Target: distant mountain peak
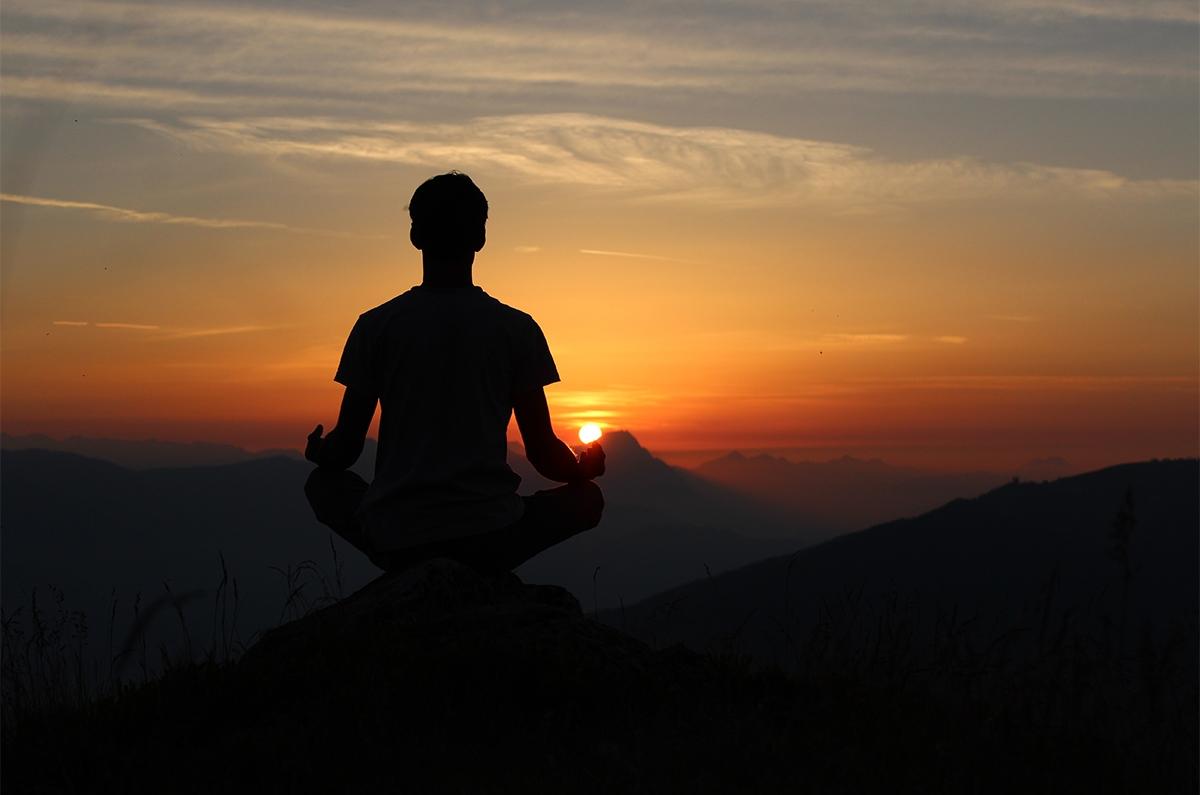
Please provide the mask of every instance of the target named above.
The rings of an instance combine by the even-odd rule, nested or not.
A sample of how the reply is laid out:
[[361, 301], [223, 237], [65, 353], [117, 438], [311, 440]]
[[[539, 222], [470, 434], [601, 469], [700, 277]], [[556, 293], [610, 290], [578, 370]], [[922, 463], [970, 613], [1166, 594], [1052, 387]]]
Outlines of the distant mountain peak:
[[1014, 473], [1025, 480], [1054, 480], [1069, 475], [1072, 469], [1068, 461], [1058, 456], [1049, 456], [1033, 459], [1022, 466]]
[[600, 442], [608, 455], [632, 456], [654, 458], [653, 454], [644, 447], [640, 443], [630, 431], [622, 429], [605, 432]]
[[1026, 463], [1029, 465], [1043, 465], [1050, 464], [1062, 466], [1067, 466], [1069, 462], [1064, 458], [1057, 456], [1049, 456], [1047, 457], [1035, 458]]
[[704, 461], [694, 468], [700, 472], [708, 468], [717, 468], [727, 466], [740, 466], [752, 464], [768, 464], [777, 463], [788, 464], [793, 463], [786, 459], [765, 453], [760, 453], [748, 456], [737, 449], [713, 459]]

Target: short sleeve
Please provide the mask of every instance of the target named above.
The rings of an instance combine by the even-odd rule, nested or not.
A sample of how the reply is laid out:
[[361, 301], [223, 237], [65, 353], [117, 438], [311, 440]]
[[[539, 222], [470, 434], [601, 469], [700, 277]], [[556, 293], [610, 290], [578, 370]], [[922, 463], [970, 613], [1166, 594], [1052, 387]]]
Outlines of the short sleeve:
[[374, 374], [373, 355], [374, 341], [369, 332], [365, 316], [360, 316], [348, 336], [334, 380], [347, 387], [373, 395], [378, 396], [377, 382]]
[[517, 348], [513, 353], [513, 368], [512, 389], [514, 394], [542, 387], [560, 381], [559, 375], [544, 334], [532, 317], [524, 316], [521, 333], [517, 336]]

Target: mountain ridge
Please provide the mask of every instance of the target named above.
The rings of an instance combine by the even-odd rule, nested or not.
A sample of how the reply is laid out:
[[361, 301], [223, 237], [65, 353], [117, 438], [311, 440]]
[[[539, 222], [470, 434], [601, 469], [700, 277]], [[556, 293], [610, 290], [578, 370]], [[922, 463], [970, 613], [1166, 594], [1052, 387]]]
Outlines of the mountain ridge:
[[1009, 483], [978, 497], [957, 499], [917, 517], [894, 520], [825, 541], [787, 555], [766, 559], [706, 580], [678, 586], [635, 605], [602, 614], [604, 620], [645, 639], [684, 643], [694, 649], [711, 649], [738, 632], [746, 652], [764, 661], [782, 664], [786, 657], [780, 626], [800, 636], [813, 630], [816, 608], [843, 600], [854, 593], [864, 611], [878, 607], [892, 594], [948, 604], [985, 606], [1001, 625], [1018, 626], [1021, 611], [1040, 598], [1051, 580], [1060, 603], [1091, 605], [1096, 611], [1115, 610], [1112, 600], [1122, 593], [1119, 565], [1113, 557], [1117, 522], [1133, 522], [1123, 543], [1132, 566], [1135, 588], [1126, 588], [1129, 610], [1161, 628], [1167, 617], [1182, 621], [1194, 607], [1198, 576], [1194, 563], [1200, 552], [1196, 529], [1200, 514], [1200, 459], [1160, 459], [1114, 466], [1046, 483]]
[[[1194, 745], [1195, 732], [1185, 716], [1144, 717], [1153, 701], [1121, 678], [1100, 678], [1109, 691], [1047, 721], [1039, 719], [1041, 672], [981, 673], [961, 687], [894, 657], [900, 673], [843, 667], [836, 661], [798, 677], [752, 670], [734, 657], [699, 655], [679, 647], [658, 650], [585, 616], [575, 598], [554, 586], [528, 585], [512, 574], [486, 578], [453, 561], [433, 560], [402, 573], [378, 577], [350, 597], [270, 631], [238, 660], [199, 665], [175, 664], [164, 676], [85, 706], [70, 705], [40, 714], [5, 713], [3, 780], [5, 791], [215, 792], [219, 791], [611, 792], [929, 792], [932, 780], [936, 791], [1003, 793], [1018, 791], [1185, 791], [1194, 774], [1180, 754]], [[1059, 669], [1074, 660], [1069, 652], [1055, 658]], [[1049, 687], [1071, 682], [1060, 674]]]
[[[897, 517], [917, 515], [954, 498], [975, 496], [1006, 482], [1012, 477], [988, 471], [940, 472], [890, 464], [878, 458], [866, 459], [843, 456], [823, 461], [796, 461], [763, 453], [752, 456], [734, 452], [703, 463], [693, 470], [698, 476], [760, 501], [788, 514], [796, 521], [834, 528], [839, 533], [854, 531]], [[1053, 475], [1050, 464], [1043, 462], [1037, 465], [1038, 476]], [[870, 494], [870, 500], [864, 500], [862, 494]], [[1033, 469], [1025, 468], [1021, 472], [1032, 473]]]
[[[61, 587], [67, 607], [88, 613], [93, 630], [109, 626], [113, 591], [117, 592], [118, 635], [139, 593], [147, 603], [164, 594], [164, 581], [176, 593], [203, 591], [211, 599], [225, 571], [238, 582], [244, 605], [240, 616], [245, 637], [276, 622], [290, 590], [303, 585], [302, 602], [325, 598], [341, 587], [352, 589], [366, 581], [375, 570], [363, 556], [314, 520], [302, 490], [312, 465], [295, 456], [262, 456], [226, 464], [138, 469], [67, 451], [0, 450], [4, 547], [3, 599], [7, 606], [27, 605], [35, 589]], [[605, 605], [649, 595], [670, 585], [705, 574], [704, 564], [717, 571], [779, 551], [778, 543], [743, 538], [721, 527], [746, 514], [741, 503], [713, 487], [657, 463], [642, 448], [629, 447], [635, 470], [656, 473], [645, 493], [634, 490], [644, 478], [624, 475], [623, 448], [618, 444], [605, 484], [609, 510], [601, 526], [531, 561], [521, 571], [529, 577], [563, 585], [594, 607], [599, 596]], [[196, 633], [211, 634], [211, 611], [195, 601], [185, 609]], [[154, 622], [156, 636], [171, 645], [184, 641], [173, 622], [160, 616]], [[669, 503], [696, 499], [698, 489], [702, 497], [687, 519], [670, 510]], [[528, 480], [523, 491], [533, 490], [535, 474], [524, 460], [513, 461]], [[675, 543], [680, 538], [705, 540], [699, 544]], [[596, 566], [605, 567], [597, 591]]]

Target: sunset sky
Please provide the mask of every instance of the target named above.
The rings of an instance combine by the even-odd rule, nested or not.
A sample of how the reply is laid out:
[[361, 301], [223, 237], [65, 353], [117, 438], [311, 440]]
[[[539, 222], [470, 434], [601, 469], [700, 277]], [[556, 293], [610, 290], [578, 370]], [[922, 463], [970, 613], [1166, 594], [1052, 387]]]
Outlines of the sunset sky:
[[249, 447], [298, 447], [316, 422], [333, 423], [340, 390], [331, 377], [355, 316], [419, 282], [419, 255], [408, 243], [407, 199], [425, 177], [455, 168], [470, 173], [491, 201], [487, 246], [476, 261], [475, 281], [496, 298], [530, 312], [544, 329], [564, 380], [546, 391], [563, 437], [588, 420], [633, 431], [647, 447], [681, 463], [727, 449], [777, 450], [797, 460], [850, 453], [933, 467], [1003, 467], [1054, 454], [1081, 468], [1151, 457], [1197, 455], [1200, 430], [1200, 15], [1194, 1], [1072, 0], [586, 3], [142, 3], [5, 0], [1, 14], [2, 423], [6, 432], [228, 442]]

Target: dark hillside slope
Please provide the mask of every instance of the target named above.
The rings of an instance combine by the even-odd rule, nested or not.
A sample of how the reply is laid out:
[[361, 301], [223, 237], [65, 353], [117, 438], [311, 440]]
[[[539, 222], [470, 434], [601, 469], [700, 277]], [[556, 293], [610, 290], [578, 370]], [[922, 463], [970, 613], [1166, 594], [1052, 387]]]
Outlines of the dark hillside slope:
[[[0, 522], [3, 528], [3, 600], [6, 616], [31, 603], [31, 593], [38, 588], [41, 609], [53, 605], [49, 585], [62, 589], [64, 607], [86, 613], [93, 646], [108, 634], [114, 592], [118, 604], [114, 628], [117, 645], [132, 621], [137, 596], [141, 613], [168, 591], [187, 600], [182, 609], [192, 640], [211, 639], [223, 555], [229, 576], [225, 596], [232, 601], [233, 578], [238, 582], [237, 626], [243, 640], [293, 614], [284, 607], [293, 593], [292, 607], [302, 608], [339, 591], [331, 542], [341, 564], [342, 592], [352, 591], [378, 572], [362, 556], [315, 521], [301, 489], [313, 465], [291, 456], [258, 458], [215, 466], [134, 469], [61, 451], [4, 450], [0, 467]], [[705, 574], [706, 563], [715, 571], [761, 559], [787, 548], [779, 542], [740, 537], [729, 529], [747, 519], [756, 528], [770, 521], [768, 514], [748, 500], [660, 462], [628, 435], [614, 435], [609, 472], [602, 482], [608, 505], [601, 525], [523, 566], [522, 575], [566, 586], [589, 606], [634, 600]], [[161, 642], [174, 651], [185, 639], [173, 608], [156, 612], [147, 638], [152, 659]], [[375, 447], [371, 443], [359, 463], [368, 469]], [[522, 491], [531, 491], [540, 484], [532, 475]], [[598, 565], [602, 570], [593, 592], [593, 575]]]
[[[662, 589], [662, 583], [680, 583], [739, 566], [830, 537], [833, 533], [826, 528], [795, 522], [761, 502], [662, 461], [644, 448], [628, 431], [606, 433], [603, 442], [607, 455], [607, 472], [598, 482], [606, 496], [602, 524], [547, 551], [517, 571], [525, 579], [552, 582], [568, 587], [587, 607], [633, 603]], [[510, 456], [510, 463], [525, 480], [521, 488], [543, 484], [520, 454]]]
[[253, 793], [445, 792], [624, 793], [835, 793], [1194, 792], [1193, 734], [1174, 720], [1153, 721], [1110, 705], [1104, 717], [1118, 719], [1099, 732], [1077, 711], [1069, 721], [1033, 722], [1008, 699], [948, 699], [921, 687], [885, 687], [841, 675], [801, 678], [752, 671], [730, 659], [711, 659], [677, 648], [659, 651], [585, 617], [574, 599], [560, 588], [524, 584], [514, 575], [486, 579], [450, 561], [433, 561], [400, 574], [381, 577], [344, 601], [273, 631], [235, 664], [176, 668], [162, 679], [83, 708], [19, 715], [2, 723], [4, 792]]
[[71, 453], [82, 456], [104, 460], [132, 469], [140, 469], [222, 465], [276, 456], [300, 458], [299, 452], [292, 450], [270, 450], [250, 452], [233, 445], [203, 442], [179, 442], [144, 439], [135, 440], [72, 436], [59, 440], [42, 434], [18, 435], [0, 433], [0, 449], [7, 451], [30, 450], [42, 450]]
[[[1123, 465], [1047, 483], [1013, 483], [971, 500], [957, 500], [919, 517], [887, 523], [803, 550], [665, 592], [621, 612], [606, 612], [604, 619], [657, 644], [681, 641], [696, 649], [734, 646], [766, 662], [791, 665], [796, 644], [808, 637], [833, 613], [866, 627], [886, 613], [932, 632], [938, 620], [964, 622], [974, 617], [970, 632], [989, 638], [1014, 629], [1017, 635], [1043, 632], [1047, 614], [1093, 633], [1125, 628], [1127, 641], [1141, 638], [1144, 629], [1160, 640], [1174, 627], [1186, 626], [1189, 645], [1195, 648], [1200, 522], [1200, 469], [1196, 460], [1170, 460]], [[1125, 553], [1117, 536], [1128, 533]]]
[[699, 476], [787, 512], [798, 521], [833, 528], [839, 533], [853, 531], [885, 521], [918, 515], [954, 499], [977, 496], [1010, 480], [1012, 476], [993, 472], [939, 473], [892, 465], [879, 460], [864, 460], [846, 457], [821, 462], [805, 461], [796, 462], [765, 454], [746, 456], [734, 452], [699, 466], [694, 472]]
[[[256, 459], [222, 466], [135, 470], [67, 453], [29, 450], [2, 453], [3, 597], [6, 615], [29, 602], [36, 587], [44, 608], [51, 602], [47, 586], [61, 588], [66, 608], [86, 612], [93, 642], [107, 634], [114, 591], [118, 600], [115, 625], [118, 641], [132, 619], [134, 600], [140, 593], [143, 612], [170, 587], [174, 595], [194, 594], [183, 607], [189, 630], [197, 640], [211, 637], [214, 598], [222, 577], [221, 556], [225, 559], [231, 605], [233, 577], [238, 581], [238, 623], [243, 639], [280, 622], [289, 593], [302, 583], [299, 605], [317, 599], [324, 589], [314, 571], [291, 584], [276, 569], [295, 571], [304, 561], [314, 561], [332, 591], [337, 589], [330, 533], [314, 520], [301, 490], [311, 464], [285, 457]], [[338, 538], [335, 542], [345, 593], [364, 584], [377, 570]], [[165, 610], [153, 620], [148, 644], [154, 650], [161, 641], [176, 649], [180, 624], [173, 610]]]

